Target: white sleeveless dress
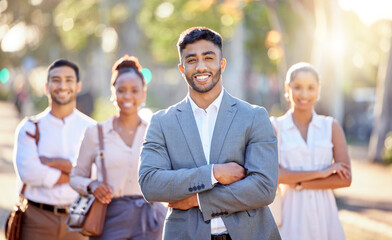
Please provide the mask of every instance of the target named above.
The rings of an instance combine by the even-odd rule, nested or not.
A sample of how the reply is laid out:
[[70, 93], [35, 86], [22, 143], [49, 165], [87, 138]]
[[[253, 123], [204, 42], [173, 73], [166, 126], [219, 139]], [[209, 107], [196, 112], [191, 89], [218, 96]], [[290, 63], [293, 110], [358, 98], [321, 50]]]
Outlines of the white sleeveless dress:
[[[282, 224], [279, 230], [283, 240], [338, 240], [345, 239], [343, 228], [338, 216], [338, 212], [335, 199], [331, 189], [323, 190], [311, 190], [305, 189], [298, 191], [281, 183], [283, 205], [282, 210], [283, 214], [282, 219]], [[292, 118], [292, 112], [291, 110], [281, 117], [271, 119], [278, 136], [279, 146], [279, 160], [282, 167], [292, 170], [307, 171], [321, 170], [332, 164], [333, 159], [332, 128], [333, 118], [319, 115], [314, 112], [311, 123], [309, 125], [307, 136], [307, 142], [305, 142], [296, 126], [294, 124]]]

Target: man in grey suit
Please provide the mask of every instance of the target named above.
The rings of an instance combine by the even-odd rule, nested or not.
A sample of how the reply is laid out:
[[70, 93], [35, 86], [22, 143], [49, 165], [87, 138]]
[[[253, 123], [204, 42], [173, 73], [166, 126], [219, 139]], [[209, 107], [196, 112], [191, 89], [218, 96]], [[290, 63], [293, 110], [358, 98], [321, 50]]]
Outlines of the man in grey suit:
[[169, 209], [164, 228], [164, 239], [170, 240], [177, 239], [181, 240], [190, 239], [200, 240], [215, 239], [223, 240], [228, 239], [241, 240], [280, 239], [279, 231], [267, 206], [273, 201], [277, 186], [278, 176], [277, 141], [266, 110], [262, 107], [254, 106], [231, 96], [223, 89], [221, 75], [225, 68], [226, 61], [222, 56], [222, 40], [219, 34], [207, 28], [195, 27], [184, 31], [179, 38], [178, 45], [180, 60], [179, 69], [189, 86], [188, 96], [178, 104], [154, 114], [150, 123], [141, 155], [141, 162], [139, 172], [139, 183], [144, 196], [149, 201], [169, 202]]

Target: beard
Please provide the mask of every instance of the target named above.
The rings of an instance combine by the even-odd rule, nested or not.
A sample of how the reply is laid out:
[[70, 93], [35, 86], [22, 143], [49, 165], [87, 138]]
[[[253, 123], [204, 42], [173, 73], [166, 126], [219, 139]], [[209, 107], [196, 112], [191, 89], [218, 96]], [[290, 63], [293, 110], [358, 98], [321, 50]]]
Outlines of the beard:
[[194, 80], [194, 75], [199, 74], [201, 73], [195, 73], [190, 76], [191, 77], [185, 76], [188, 83], [190, 87], [194, 90], [199, 93], [204, 93], [208, 92], [216, 86], [216, 85], [219, 81], [221, 77], [221, 68], [219, 68], [219, 70], [213, 76], [212, 72], [203, 72], [210, 74], [212, 79], [211, 83], [205, 86], [206, 85], [199, 86], [201, 85], [197, 85], [196, 80]]
[[56, 96], [56, 95], [52, 93], [51, 95], [50, 93], [50, 97], [53, 102], [59, 105], [66, 105], [76, 100], [76, 96], [75, 94], [70, 96], [68, 97], [70, 98], [64, 99], [60, 98]]

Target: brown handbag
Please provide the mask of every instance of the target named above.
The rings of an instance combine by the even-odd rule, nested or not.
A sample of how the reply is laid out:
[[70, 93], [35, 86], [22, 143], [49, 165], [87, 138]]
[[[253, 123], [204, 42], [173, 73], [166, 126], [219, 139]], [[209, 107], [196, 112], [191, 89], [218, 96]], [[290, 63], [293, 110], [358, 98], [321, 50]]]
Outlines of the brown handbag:
[[[5, 239], [8, 240], [19, 240], [20, 238], [20, 234], [22, 223], [22, 217], [28, 206], [27, 204], [27, 200], [24, 196], [24, 192], [26, 188], [26, 184], [23, 184], [23, 186], [19, 195], [18, 201], [16, 203], [13, 209], [8, 217], [6, 222], [5, 225]], [[39, 137], [40, 139], [40, 137], [38, 125], [38, 120], [33, 117], [32, 117], [28, 120], [34, 123], [36, 127], [35, 135], [32, 134], [28, 132], [26, 132], [27, 135], [35, 139], [35, 142], [38, 147]]]
[[24, 196], [24, 191], [26, 187], [25, 183], [22, 188], [21, 192], [19, 196], [19, 199], [8, 217], [5, 226], [5, 239], [8, 240], [19, 240], [23, 214], [27, 208], [27, 200]]
[[[102, 233], [105, 218], [106, 214], [107, 204], [102, 203], [93, 196], [93, 194], [86, 195], [79, 195], [77, 199], [72, 203], [69, 209], [69, 215], [66, 222], [68, 231], [79, 232], [86, 236], [100, 236]], [[102, 125], [98, 124], [99, 148], [100, 152], [99, 152], [101, 163], [102, 169], [103, 183], [106, 184], [106, 171], [104, 163], [104, 156], [103, 152], [104, 148], [103, 140]]]

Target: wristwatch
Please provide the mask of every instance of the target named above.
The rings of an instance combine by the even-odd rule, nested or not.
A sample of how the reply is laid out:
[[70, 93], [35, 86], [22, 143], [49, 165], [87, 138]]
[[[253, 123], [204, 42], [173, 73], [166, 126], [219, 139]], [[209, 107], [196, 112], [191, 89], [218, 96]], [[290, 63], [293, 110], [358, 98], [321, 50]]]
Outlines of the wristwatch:
[[90, 183], [87, 187], [87, 192], [88, 194], [92, 194], [92, 190], [90, 185], [91, 185]]
[[298, 182], [295, 187], [296, 192], [297, 191], [301, 191], [303, 188], [302, 183], [300, 182]]

